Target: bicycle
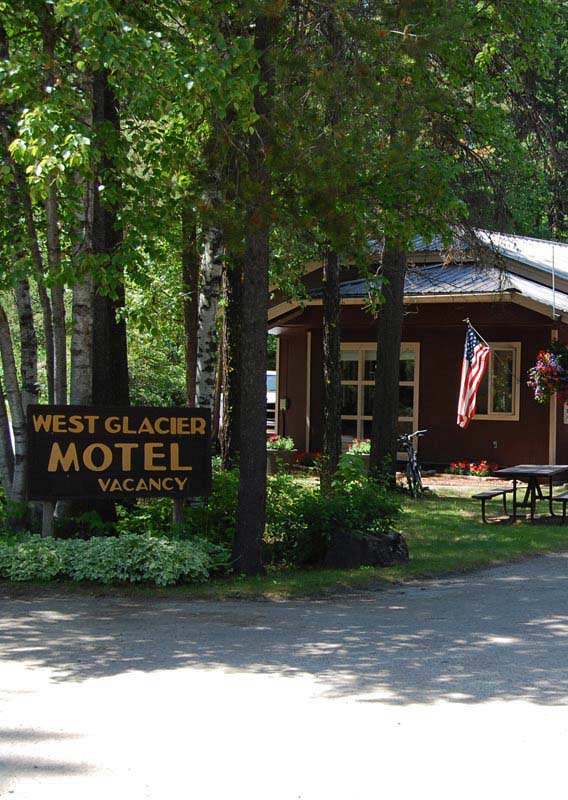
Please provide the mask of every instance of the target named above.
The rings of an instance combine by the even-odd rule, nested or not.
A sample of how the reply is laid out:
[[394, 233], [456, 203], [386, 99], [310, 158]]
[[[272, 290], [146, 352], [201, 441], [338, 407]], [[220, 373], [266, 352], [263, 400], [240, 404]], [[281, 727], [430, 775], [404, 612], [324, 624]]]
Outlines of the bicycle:
[[404, 434], [398, 437], [398, 444], [408, 454], [408, 458], [406, 466], [406, 477], [408, 485], [408, 489], [413, 498], [417, 498], [425, 491], [422, 482], [421, 469], [416, 456], [416, 452], [412, 441], [414, 438], [418, 439], [426, 434], [427, 430], [423, 430], [418, 430], [410, 434]]

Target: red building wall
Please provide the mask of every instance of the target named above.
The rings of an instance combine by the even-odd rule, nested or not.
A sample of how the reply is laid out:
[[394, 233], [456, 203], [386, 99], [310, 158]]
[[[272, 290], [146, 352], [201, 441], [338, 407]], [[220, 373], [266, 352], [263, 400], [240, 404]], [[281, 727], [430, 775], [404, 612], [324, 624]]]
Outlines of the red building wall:
[[[537, 353], [550, 342], [552, 321], [537, 313], [510, 303], [434, 303], [407, 307], [402, 341], [420, 342], [419, 426], [430, 431], [422, 441], [420, 455], [422, 462], [444, 464], [456, 459], [479, 460], [486, 458], [502, 465], [518, 463], [549, 463], [549, 406], [536, 404], [526, 383], [527, 370], [534, 364]], [[521, 342], [520, 395], [520, 421], [473, 420], [465, 432], [455, 424], [465, 333], [464, 319], [468, 317], [489, 342]], [[308, 307], [301, 315], [281, 327], [280, 346], [280, 396], [290, 398], [290, 409], [285, 414], [285, 429], [299, 448], [306, 449], [307, 332], [311, 333], [310, 406], [310, 450], [321, 449], [321, 419], [323, 376], [322, 359], [321, 307]], [[363, 342], [374, 341], [377, 331], [373, 319], [360, 306], [342, 306], [341, 322], [342, 341]], [[560, 406], [558, 416], [557, 463], [568, 463], [568, 425], [564, 425]]]

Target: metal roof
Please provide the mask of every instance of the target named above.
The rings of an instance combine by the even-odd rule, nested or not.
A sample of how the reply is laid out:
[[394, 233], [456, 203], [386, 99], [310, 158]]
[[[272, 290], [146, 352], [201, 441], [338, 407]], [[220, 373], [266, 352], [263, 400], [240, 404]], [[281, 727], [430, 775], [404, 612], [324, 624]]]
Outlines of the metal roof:
[[[540, 304], [564, 312], [568, 311], [568, 294], [556, 291], [553, 297], [552, 289], [528, 279], [495, 267], [485, 267], [472, 262], [446, 265], [438, 264], [412, 268], [408, 270], [405, 280], [405, 296], [420, 296], [477, 295], [482, 294], [499, 296], [505, 293], [515, 292]], [[359, 279], [341, 283], [341, 295], [343, 299], [367, 298], [372, 290], [380, 287], [380, 275], [377, 279]], [[322, 296], [321, 288], [311, 292], [311, 297], [318, 298]]]
[[476, 235], [480, 243], [493, 253], [533, 268], [548, 274], [552, 273], [553, 263], [556, 274], [563, 278], [568, 278], [568, 244], [545, 240], [484, 230], [476, 230]]

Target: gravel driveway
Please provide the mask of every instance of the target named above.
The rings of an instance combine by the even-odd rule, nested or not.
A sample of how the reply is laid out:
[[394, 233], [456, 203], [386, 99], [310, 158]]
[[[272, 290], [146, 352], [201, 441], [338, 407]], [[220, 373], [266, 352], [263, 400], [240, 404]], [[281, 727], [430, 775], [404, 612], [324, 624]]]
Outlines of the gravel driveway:
[[195, 798], [199, 800], [354, 800], [392, 796], [452, 798], [565, 797], [568, 717], [568, 554], [548, 556], [457, 578], [332, 599], [291, 602], [228, 602], [130, 601], [108, 597], [44, 596], [36, 599], [0, 596], [0, 797], [50, 800]]

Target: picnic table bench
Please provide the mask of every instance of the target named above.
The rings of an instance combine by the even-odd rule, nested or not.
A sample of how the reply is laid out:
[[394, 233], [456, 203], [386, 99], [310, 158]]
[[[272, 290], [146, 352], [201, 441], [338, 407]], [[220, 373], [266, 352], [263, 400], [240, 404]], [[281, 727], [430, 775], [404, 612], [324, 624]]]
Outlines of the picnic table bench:
[[488, 522], [486, 515], [486, 502], [491, 499], [501, 497], [505, 514], [508, 514], [506, 499], [508, 494], [513, 493], [513, 489], [509, 487], [502, 487], [478, 493], [473, 495], [472, 498], [481, 500], [482, 506], [481, 504], [482, 520], [484, 524]]
[[[473, 499], [481, 499], [482, 507], [482, 519], [484, 523], [488, 522], [486, 515], [486, 501], [498, 497], [502, 498], [504, 510], [507, 514], [506, 496], [512, 494], [513, 499], [512, 522], [516, 520], [520, 508], [530, 508], [530, 520], [534, 523], [537, 500], [548, 500], [549, 517], [556, 517], [553, 507], [554, 502], [562, 502], [562, 522], [566, 520], [568, 497], [568, 492], [553, 496], [553, 482], [565, 482], [568, 478], [568, 465], [545, 465], [523, 464], [495, 471], [496, 476], [511, 479], [514, 487], [500, 487], [473, 495]], [[517, 502], [518, 482], [523, 482], [524, 497], [521, 502]], [[548, 481], [548, 493], [544, 495], [540, 481]]]

